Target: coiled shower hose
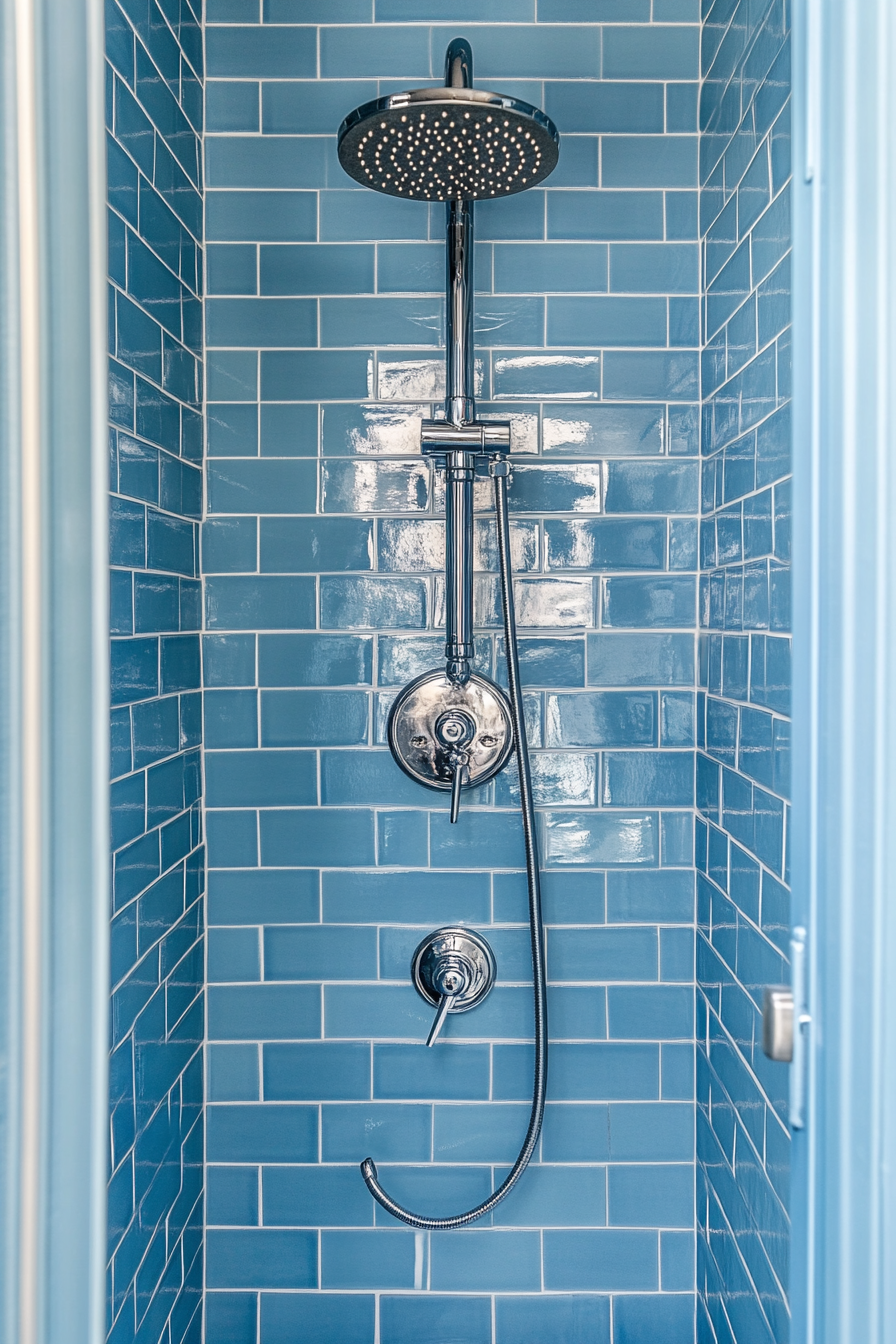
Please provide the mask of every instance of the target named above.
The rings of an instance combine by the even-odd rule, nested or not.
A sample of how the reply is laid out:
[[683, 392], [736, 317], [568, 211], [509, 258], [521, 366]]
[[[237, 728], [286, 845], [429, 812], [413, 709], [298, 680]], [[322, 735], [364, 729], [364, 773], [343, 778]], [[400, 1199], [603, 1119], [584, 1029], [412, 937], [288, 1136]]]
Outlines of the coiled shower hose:
[[368, 1188], [379, 1204], [396, 1218], [413, 1227], [426, 1230], [452, 1230], [469, 1224], [488, 1214], [509, 1194], [527, 1167], [538, 1141], [543, 1119], [547, 1083], [548, 1035], [544, 934], [541, 901], [539, 865], [528, 751], [520, 678], [512, 579], [507, 496], [508, 466], [504, 461], [493, 465], [496, 517], [509, 697], [519, 774], [521, 808], [525, 847], [533, 977], [535, 1032], [535, 1057], [532, 1106], [526, 1136], [516, 1161], [503, 1183], [481, 1204], [466, 1212], [442, 1218], [414, 1214], [397, 1203], [380, 1186], [374, 1161], [368, 1157], [361, 1163], [361, 1171]]

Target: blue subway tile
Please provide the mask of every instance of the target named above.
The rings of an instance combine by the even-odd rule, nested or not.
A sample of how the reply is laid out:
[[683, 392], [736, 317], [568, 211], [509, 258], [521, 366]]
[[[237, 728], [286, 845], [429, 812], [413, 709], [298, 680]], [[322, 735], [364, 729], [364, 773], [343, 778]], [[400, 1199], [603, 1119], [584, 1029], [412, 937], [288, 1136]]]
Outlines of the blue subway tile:
[[662, 239], [664, 235], [663, 197], [661, 192], [600, 190], [596, 191], [569, 191], [548, 194], [547, 235], [549, 239], [568, 239], [595, 240]]
[[329, 80], [325, 82], [296, 79], [266, 83], [262, 87], [262, 130], [267, 134], [332, 134], [350, 109], [373, 100], [378, 92], [375, 80]]
[[315, 457], [317, 452], [318, 420], [317, 408], [312, 405], [262, 405], [260, 431], [261, 455], [268, 457]]
[[657, 512], [671, 513], [694, 512], [697, 506], [697, 472], [695, 463], [685, 462], [666, 463], [635, 461], [609, 462], [605, 504], [608, 513]]
[[488, 922], [490, 917], [490, 885], [487, 873], [465, 872], [459, 881], [459, 874], [439, 872], [377, 873], [343, 871], [323, 874], [324, 919], [328, 921], [357, 923], [362, 912], [369, 922], [419, 923], [430, 917], [438, 922], [467, 921], [474, 923]]
[[653, 694], [641, 692], [590, 691], [586, 692], [550, 694], [547, 698], [545, 740], [546, 746], [562, 748], [576, 747], [653, 745], [656, 739], [656, 702]]
[[692, 805], [694, 793], [693, 760], [688, 752], [645, 752], [604, 753], [601, 792], [601, 805], [630, 807], [657, 806], [671, 807]]
[[506, 813], [493, 813], [467, 810], [455, 826], [450, 826], [447, 814], [441, 812], [433, 815], [431, 823], [431, 864], [438, 868], [462, 869], [471, 864], [493, 867], [521, 867], [524, 859], [521, 834], [517, 816]]
[[507, 1162], [513, 1160], [524, 1137], [528, 1112], [521, 1106], [488, 1102], [472, 1105], [454, 1104], [447, 1106], [435, 1105], [433, 1120], [433, 1147], [436, 1160], [447, 1163], [480, 1162]]
[[[285, 1344], [294, 1339], [314, 1338], [334, 1344], [370, 1344], [374, 1334], [375, 1298], [367, 1294], [330, 1294], [262, 1293], [260, 1311], [260, 1338], [263, 1344]], [[254, 1341], [255, 1317], [253, 1313], [251, 1343]]]
[[659, 1282], [656, 1232], [611, 1229], [577, 1230], [547, 1231], [544, 1235], [544, 1285], [547, 1290], [634, 1291], [656, 1291]]
[[547, 1338], [562, 1340], [570, 1344], [611, 1344], [609, 1296], [564, 1294], [555, 1296], [542, 1294], [537, 1296], [501, 1296], [496, 1299], [496, 1344], [540, 1344]]
[[354, 636], [310, 635], [262, 635], [259, 640], [259, 683], [265, 687], [362, 685], [370, 683], [372, 664], [372, 640]]
[[270, 1167], [262, 1171], [263, 1222], [264, 1226], [329, 1225], [365, 1226], [373, 1223], [373, 1202], [354, 1167], [311, 1166], [290, 1168]]
[[313, 752], [288, 751], [210, 752], [205, 761], [207, 803], [212, 807], [249, 807], [314, 805], [317, 800], [317, 769]]
[[314, 28], [299, 26], [266, 26], [254, 28], [242, 24], [233, 26], [209, 27], [206, 43], [207, 74], [211, 77], [313, 77], [316, 72], [316, 44]]
[[613, 400], [629, 400], [636, 398], [651, 400], [670, 398], [691, 400], [697, 395], [698, 381], [698, 358], [696, 353], [682, 352], [676, 353], [623, 351], [609, 351], [604, 359], [604, 396]]
[[460, 1236], [436, 1232], [432, 1238], [431, 1261], [431, 1284], [436, 1291], [447, 1289], [471, 1291], [531, 1291], [541, 1287], [541, 1252], [539, 1234], [534, 1232], [471, 1230]]
[[368, 1231], [324, 1230], [321, 1234], [321, 1286], [325, 1288], [371, 1288], [382, 1289], [415, 1287], [415, 1237], [411, 1230], [376, 1229]]
[[[656, 1100], [659, 1089], [659, 1059], [656, 1045], [637, 1043], [598, 1042], [583, 1044], [555, 1044], [552, 1048], [552, 1095], [559, 1101], [580, 1101], [629, 1099]], [[498, 1099], [524, 1100], [531, 1097], [533, 1055], [532, 1046], [496, 1045], [493, 1049], [493, 1095]]]
[[207, 447], [209, 456], [256, 457], [258, 448], [257, 406], [238, 404], [209, 405], [207, 409]]
[[489, 1297], [459, 1296], [441, 1296], [427, 1294], [410, 1296], [382, 1296], [380, 1310], [380, 1337], [383, 1344], [410, 1344], [422, 1338], [441, 1344], [462, 1338], [466, 1344], [491, 1344], [491, 1303]]
[[692, 636], [682, 634], [620, 633], [590, 634], [587, 639], [588, 666], [587, 681], [589, 685], [689, 685], [694, 679], [694, 646]]
[[697, 294], [699, 290], [699, 258], [696, 244], [674, 243], [614, 243], [610, 249], [610, 290], [617, 293]]
[[204, 693], [204, 744], [208, 749], [257, 747], [257, 697], [255, 691], [237, 691], [209, 690]]
[[562, 346], [574, 344], [609, 346], [655, 346], [665, 343], [667, 320], [665, 300], [660, 298], [600, 297], [576, 297], [549, 297], [547, 305], [547, 342], [549, 346]]
[[370, 358], [364, 351], [287, 351], [261, 352], [261, 392], [264, 400], [280, 400], [359, 397], [367, 396]]
[[642, 1296], [635, 1294], [616, 1297], [615, 1302], [615, 1338], [618, 1344], [648, 1344], [661, 1337], [665, 1344], [689, 1344], [694, 1337], [694, 1294], [689, 1291], [682, 1293], [666, 1293]]
[[594, 865], [598, 866], [639, 865], [655, 866], [658, 861], [658, 830], [656, 813], [628, 814], [604, 814], [581, 812], [558, 812], [546, 814], [543, 829], [545, 861], [548, 865]]
[[[327, 143], [323, 137], [251, 137], [218, 135], [207, 140], [205, 161], [207, 186], [211, 188], [288, 188], [316, 188], [326, 184], [327, 177]], [[267, 226], [261, 222], [259, 232]]]
[[258, 1173], [255, 1167], [231, 1167], [211, 1166], [206, 1169], [206, 1215], [208, 1224], [228, 1226], [258, 1225]]
[[664, 132], [663, 91], [658, 84], [627, 82], [565, 82], [552, 80], [545, 85], [545, 109], [566, 134], [587, 132], [604, 133], [654, 134]]
[[265, 1229], [222, 1230], [209, 1231], [206, 1241], [206, 1282], [210, 1288], [307, 1288], [317, 1286], [317, 1232]]
[[362, 1104], [324, 1105], [322, 1109], [322, 1160], [326, 1162], [343, 1161], [358, 1163], [366, 1156], [372, 1156], [376, 1162], [403, 1161], [428, 1162], [432, 1153], [432, 1106], [424, 1104], [401, 1104], [379, 1102]]
[[344, 864], [364, 866], [374, 861], [374, 834], [372, 813], [363, 809], [328, 809], [317, 813], [314, 809], [264, 811], [260, 817], [261, 862], [267, 866], [280, 867], [304, 864], [319, 867], [335, 867]]
[[379, 865], [401, 867], [426, 864], [428, 854], [429, 828], [428, 813], [405, 810], [381, 811], [377, 813], [377, 853]]
[[700, 30], [697, 25], [664, 27], [656, 23], [648, 27], [631, 25], [611, 26], [604, 32], [602, 73], [604, 79], [644, 78], [657, 80], [696, 79], [699, 73], [699, 48]]
[[308, 299], [260, 298], [210, 298], [206, 304], [206, 328], [208, 344], [218, 346], [313, 346], [317, 344], [317, 310], [315, 301]]
[[259, 92], [257, 84], [247, 81], [214, 81], [206, 83], [206, 131], [211, 132], [250, 132], [259, 130]]
[[315, 573], [321, 570], [366, 570], [371, 568], [372, 539], [373, 525], [371, 520], [348, 518], [304, 518], [270, 517], [261, 520], [260, 560], [262, 572], [298, 572]]
[[210, 923], [234, 924], [282, 923], [316, 921], [319, 917], [319, 876], [311, 870], [282, 871], [226, 872], [217, 873], [209, 877], [208, 918]]
[[[300, 242], [315, 240], [317, 225], [317, 202], [315, 193], [305, 191], [210, 191], [207, 196], [206, 235], [210, 242]], [[251, 143], [256, 153], [260, 141]]]
[[211, 1045], [206, 1047], [207, 1073], [207, 1101], [257, 1101], [259, 1096], [258, 1079], [258, 1050], [255, 1044], [248, 1045]]
[[617, 980], [656, 980], [658, 971], [657, 938], [654, 930], [598, 928], [588, 929], [555, 929], [551, 930], [549, 940], [549, 974], [552, 981], [608, 979]]
[[228, 1163], [295, 1162], [316, 1161], [318, 1141], [317, 1126], [317, 1108], [312, 1106], [276, 1105], [266, 1103], [262, 1105], [211, 1105], [207, 1113], [207, 1161]]
[[581, 244], [516, 243], [496, 245], [494, 256], [496, 292], [527, 293], [575, 291], [601, 292], [607, 289], [607, 248], [601, 245]]
[[644, 986], [634, 987], [612, 986], [608, 990], [608, 1026], [610, 1037], [620, 1039], [654, 1039], [659, 1036], [671, 1039], [686, 1039], [692, 1037], [694, 1028], [693, 1015], [693, 990], [684, 986]]
[[596, 354], [586, 354], [581, 352], [548, 354], [540, 351], [532, 354], [503, 354], [494, 356], [493, 393], [496, 399], [517, 398], [600, 397], [601, 357]]
[[274, 747], [366, 744], [369, 700], [365, 693], [348, 691], [267, 690], [262, 693], [261, 723], [263, 745]]
[[252, 571], [256, 568], [257, 544], [257, 523], [255, 518], [234, 517], [205, 520], [202, 529], [202, 549], [203, 573]]
[[647, 0], [541, 0], [540, 14], [543, 21], [558, 22], [647, 22], [651, 13]]
[[320, 211], [320, 237], [322, 242], [380, 241], [386, 239], [426, 240], [428, 236], [426, 207], [421, 203], [402, 201], [388, 196], [371, 198], [368, 194], [356, 190], [329, 190], [322, 195]]
[[273, 576], [255, 577], [225, 576], [206, 580], [206, 610], [208, 626], [212, 629], [312, 629], [315, 622], [315, 584], [313, 578], [298, 578]]
[[320, 994], [311, 985], [263, 985], [211, 988], [208, 1001], [208, 1028], [211, 1039], [244, 1040], [261, 1038], [275, 1040], [317, 1037], [320, 1033]]
[[688, 627], [693, 625], [695, 617], [695, 583], [693, 578], [684, 575], [651, 578], [633, 577], [615, 577], [607, 579], [604, 584], [603, 623], [608, 626], [625, 627], [649, 626]]
[[[419, 1045], [377, 1045], [374, 1051], [374, 1096], [386, 1100], [409, 1099], [466, 1100], [487, 1098], [489, 1086], [489, 1045], [443, 1045], [421, 1058]], [[419, 1035], [422, 1041], [427, 1013], [422, 1004], [419, 1027], [414, 1021], [399, 1031], [403, 1035]], [[371, 1027], [376, 1027], [378, 1020], [369, 1009]], [[328, 1029], [331, 997], [328, 992]], [[333, 997], [335, 1014], [337, 1000]], [[354, 995], [356, 1002], [360, 1003], [359, 996]]]
[[377, 975], [377, 945], [376, 930], [366, 926], [329, 926], [267, 927], [263, 934], [266, 980], [298, 981], [307, 980], [358, 980], [375, 979]]
[[[494, 1215], [496, 1226], [603, 1226], [606, 1221], [606, 1172], [601, 1166], [533, 1166], [529, 1168], [530, 1179], [522, 1189]], [[501, 1181], [508, 1172], [499, 1168], [495, 1177]]]
[[327, 1100], [362, 1100], [370, 1096], [370, 1050], [366, 1043], [337, 1042], [315, 1042], [298, 1044], [267, 1044], [264, 1048], [263, 1070], [265, 1098], [276, 1101]]
[[636, 137], [620, 135], [604, 140], [602, 160], [602, 185], [608, 187], [691, 187], [697, 184], [697, 136], [677, 136], [673, 135]]
[[608, 1168], [608, 1212], [611, 1225], [657, 1227], [686, 1227], [692, 1225], [694, 1214], [694, 1192], [692, 1170], [688, 1164], [667, 1166], [651, 1165], [626, 1166], [613, 1164]]

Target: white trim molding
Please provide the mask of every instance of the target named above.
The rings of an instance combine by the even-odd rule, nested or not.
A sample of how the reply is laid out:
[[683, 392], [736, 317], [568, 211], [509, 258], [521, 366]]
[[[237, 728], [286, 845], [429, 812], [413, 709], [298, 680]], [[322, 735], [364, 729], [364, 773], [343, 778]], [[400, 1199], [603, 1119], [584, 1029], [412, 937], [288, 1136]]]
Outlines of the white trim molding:
[[896, 622], [896, 82], [896, 7], [891, 0], [799, 0], [795, 16], [794, 107], [795, 577], [794, 674], [795, 823], [793, 923], [807, 928], [807, 1127], [795, 1135], [792, 1203], [794, 1344], [889, 1344], [896, 1338]]
[[0, 7], [0, 745], [0, 1338], [12, 1344], [98, 1344], [104, 1333], [104, 1274], [108, 867], [105, 430], [106, 387], [102, 6], [95, 0], [2, 0]]

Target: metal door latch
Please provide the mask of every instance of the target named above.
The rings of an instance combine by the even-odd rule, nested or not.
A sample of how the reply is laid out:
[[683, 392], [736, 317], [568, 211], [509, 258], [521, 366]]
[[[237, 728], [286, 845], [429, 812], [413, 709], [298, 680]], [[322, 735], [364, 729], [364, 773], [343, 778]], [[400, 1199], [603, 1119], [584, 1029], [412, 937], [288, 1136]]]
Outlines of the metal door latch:
[[790, 1064], [789, 1121], [792, 1130], [805, 1128], [805, 1080], [807, 1061], [806, 1032], [811, 1023], [811, 1017], [806, 1008], [805, 969], [806, 943], [806, 929], [798, 926], [793, 931], [791, 945], [792, 987], [781, 985], [766, 987], [763, 997], [762, 1022], [762, 1049], [769, 1059]]

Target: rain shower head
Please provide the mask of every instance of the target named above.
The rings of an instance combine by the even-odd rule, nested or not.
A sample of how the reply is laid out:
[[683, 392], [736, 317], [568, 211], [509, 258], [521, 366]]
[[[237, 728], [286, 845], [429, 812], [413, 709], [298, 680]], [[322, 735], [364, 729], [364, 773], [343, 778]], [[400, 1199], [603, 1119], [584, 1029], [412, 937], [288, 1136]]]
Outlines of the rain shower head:
[[456, 41], [448, 49], [445, 87], [417, 89], [389, 95], [363, 105], [345, 117], [338, 133], [339, 159], [347, 174], [366, 187], [406, 199], [433, 201], [493, 199], [515, 194], [540, 184], [554, 169], [559, 156], [559, 135], [552, 121], [540, 110], [521, 100], [469, 87], [472, 60], [467, 43]]

